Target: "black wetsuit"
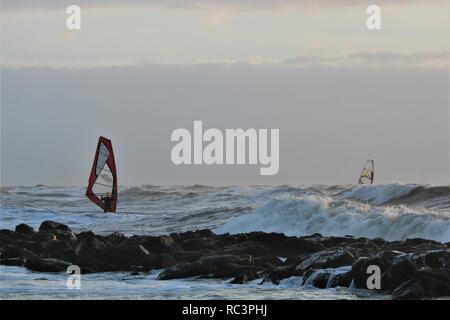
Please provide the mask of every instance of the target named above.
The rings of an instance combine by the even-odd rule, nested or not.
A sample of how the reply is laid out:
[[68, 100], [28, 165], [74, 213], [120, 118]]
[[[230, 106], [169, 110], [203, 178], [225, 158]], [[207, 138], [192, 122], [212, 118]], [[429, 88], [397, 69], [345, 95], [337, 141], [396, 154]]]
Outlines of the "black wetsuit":
[[111, 197], [103, 197], [102, 195], [101, 200], [103, 201], [104, 205], [104, 211], [105, 213], [110, 212], [112, 211], [111, 202]]

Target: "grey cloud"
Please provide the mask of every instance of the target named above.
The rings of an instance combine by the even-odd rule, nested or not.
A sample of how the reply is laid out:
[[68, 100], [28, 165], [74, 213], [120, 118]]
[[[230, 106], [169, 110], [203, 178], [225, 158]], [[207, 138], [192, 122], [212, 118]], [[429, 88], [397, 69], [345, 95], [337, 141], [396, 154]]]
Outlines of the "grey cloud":
[[[113, 6], [155, 6], [167, 8], [215, 9], [218, 8], [225, 8], [239, 10], [263, 10], [274, 9], [297, 8], [328, 6], [362, 5], [360, 0], [341, 0], [337, 1], [323, 0], [250, 0], [102, 0], [61, 0], [57, 1], [51, 0], [43, 0], [39, 1], [29, 0], [24, 0], [20, 1], [14, 0], [2, 0], [2, 9], [8, 10], [33, 9], [51, 9], [64, 8], [72, 4], [83, 6], [108, 7]], [[377, 4], [381, 5], [402, 4], [410, 4], [413, 2], [425, 2], [425, 0], [378, 0]], [[443, 0], [431, 0], [435, 2], [443, 2]]]
[[308, 55], [289, 58], [281, 63], [285, 65], [298, 65], [302, 66], [311, 65], [344, 65], [351, 66], [357, 65], [374, 66], [378, 67], [383, 66], [396, 66], [419, 67], [448, 67], [450, 63], [450, 51], [432, 52], [418, 52], [410, 54], [405, 54], [396, 52], [382, 51], [378, 52], [361, 52], [345, 55], [335, 56]]
[[406, 61], [404, 60], [412, 61], [433, 60], [431, 59], [448, 60], [450, 57], [450, 51], [436, 52], [418, 52], [411, 54], [404, 54], [393, 52], [389, 52], [385, 51], [383, 52], [363, 52], [349, 55], [350, 58], [358, 58], [363, 60], [384, 61]]
[[[1, 148], [1, 168], [2, 184], [12, 185], [42, 183], [52, 185], [85, 185], [98, 135], [106, 135], [113, 140], [121, 185], [131, 185], [144, 183], [159, 184], [315, 184], [354, 183], [364, 160], [373, 157], [377, 163], [377, 182], [401, 181], [440, 184], [449, 182], [449, 146], [448, 71], [441, 69], [428, 70], [352, 67], [293, 67], [277, 65], [250, 65], [242, 63], [229, 65], [150, 65], [139, 67], [96, 68], [76, 70], [42, 68], [2, 69]], [[177, 128], [186, 128], [192, 131], [193, 120], [203, 120], [205, 128], [280, 128], [280, 170], [277, 176], [259, 176], [258, 166], [174, 166], [170, 160], [170, 133]]]

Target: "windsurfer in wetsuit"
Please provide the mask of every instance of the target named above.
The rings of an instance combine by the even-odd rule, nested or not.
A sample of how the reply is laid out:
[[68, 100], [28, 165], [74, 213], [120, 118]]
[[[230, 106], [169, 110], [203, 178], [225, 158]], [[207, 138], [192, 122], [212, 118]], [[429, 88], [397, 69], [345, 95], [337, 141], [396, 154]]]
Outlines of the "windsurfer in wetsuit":
[[111, 205], [112, 199], [111, 194], [110, 192], [106, 192], [104, 196], [102, 194], [101, 198], [101, 202], [102, 200], [104, 204], [104, 211], [105, 213], [110, 212], [112, 212], [112, 208]]

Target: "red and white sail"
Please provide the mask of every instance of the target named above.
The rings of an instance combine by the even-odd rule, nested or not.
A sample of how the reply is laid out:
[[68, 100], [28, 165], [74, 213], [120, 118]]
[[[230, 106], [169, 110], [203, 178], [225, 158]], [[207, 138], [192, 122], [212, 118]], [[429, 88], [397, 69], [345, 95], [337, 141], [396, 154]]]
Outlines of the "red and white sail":
[[104, 209], [104, 204], [101, 197], [108, 193], [111, 195], [111, 211], [115, 213], [117, 205], [117, 176], [115, 160], [111, 140], [101, 136], [99, 139], [92, 167], [86, 192], [86, 196], [93, 202], [103, 209]]

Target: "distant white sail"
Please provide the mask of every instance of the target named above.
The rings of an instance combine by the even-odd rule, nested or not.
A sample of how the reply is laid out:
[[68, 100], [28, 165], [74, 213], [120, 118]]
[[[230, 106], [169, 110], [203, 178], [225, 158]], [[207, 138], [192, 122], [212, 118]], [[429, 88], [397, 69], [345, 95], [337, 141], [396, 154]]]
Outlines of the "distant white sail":
[[367, 160], [367, 161], [359, 178], [358, 183], [359, 184], [372, 184], [374, 180], [374, 161], [372, 160]]

